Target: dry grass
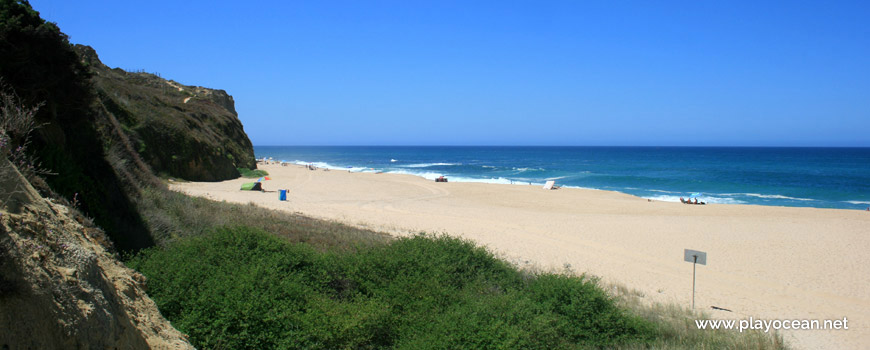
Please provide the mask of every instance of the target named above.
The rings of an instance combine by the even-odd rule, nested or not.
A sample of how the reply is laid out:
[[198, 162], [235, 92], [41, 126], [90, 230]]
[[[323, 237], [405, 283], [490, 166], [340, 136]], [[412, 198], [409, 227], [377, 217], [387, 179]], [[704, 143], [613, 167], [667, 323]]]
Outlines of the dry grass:
[[649, 347], [643, 346], [629, 346], [622, 349], [684, 349], [688, 350], [699, 349], [788, 349], [781, 335], [777, 333], [765, 333], [761, 331], [744, 331], [717, 329], [719, 330], [702, 330], [697, 328], [694, 320], [707, 319], [713, 319], [711, 315], [705, 312], [691, 309], [671, 303], [667, 304], [649, 301], [642, 292], [617, 284], [610, 284], [607, 289], [617, 299], [620, 306], [630, 310], [636, 315], [655, 323], [660, 327], [659, 331], [660, 335]]
[[260, 229], [286, 239], [291, 242], [301, 242], [310, 244], [319, 250], [351, 250], [363, 246], [369, 246], [384, 243], [392, 239], [389, 235], [333, 222], [314, 219], [308, 217], [262, 208], [252, 203], [246, 204], [239, 204], [215, 201], [198, 197], [194, 197], [160, 188], [151, 187], [145, 189], [137, 203], [139, 210], [157, 243], [161, 246], [184, 237], [200, 236], [217, 228], [228, 226], [243, 226]]

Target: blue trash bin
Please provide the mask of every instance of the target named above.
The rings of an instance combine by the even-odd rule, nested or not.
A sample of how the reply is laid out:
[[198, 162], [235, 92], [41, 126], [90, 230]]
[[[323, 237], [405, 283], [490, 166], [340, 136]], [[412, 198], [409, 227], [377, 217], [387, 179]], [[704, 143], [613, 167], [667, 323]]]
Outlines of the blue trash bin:
[[286, 201], [287, 197], [286, 199], [287, 190], [285, 189], [280, 189], [279, 192], [279, 200], [282, 201]]

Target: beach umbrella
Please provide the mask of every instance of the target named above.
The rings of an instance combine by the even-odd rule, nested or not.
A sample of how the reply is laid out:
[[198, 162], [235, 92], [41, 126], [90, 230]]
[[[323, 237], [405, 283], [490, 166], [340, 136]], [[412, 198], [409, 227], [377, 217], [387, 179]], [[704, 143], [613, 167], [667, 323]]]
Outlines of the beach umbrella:
[[701, 196], [701, 193], [696, 192], [696, 193], [691, 194], [689, 197], [689, 198], [693, 198]]
[[267, 176], [266, 177], [262, 177], [257, 180], [257, 182], [261, 182], [267, 180], [271, 180], [271, 178]]

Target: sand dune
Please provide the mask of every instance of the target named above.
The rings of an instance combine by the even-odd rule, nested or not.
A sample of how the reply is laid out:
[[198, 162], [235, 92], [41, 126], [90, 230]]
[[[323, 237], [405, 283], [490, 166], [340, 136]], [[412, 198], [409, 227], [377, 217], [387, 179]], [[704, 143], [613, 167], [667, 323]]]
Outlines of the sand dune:
[[[848, 319], [849, 330], [807, 330], [783, 331], [785, 338], [797, 348], [866, 348], [870, 342], [870, 252], [870, 212], [863, 211], [735, 205], [714, 205], [698, 206], [652, 201], [614, 192], [565, 188], [548, 192], [537, 186], [466, 183], [437, 183], [410, 175], [313, 171], [297, 166], [263, 165], [273, 180], [265, 183], [266, 190], [289, 189], [288, 202], [278, 201], [278, 193], [244, 192], [237, 189], [248, 178], [212, 183], [174, 183], [171, 188], [193, 195], [241, 203], [254, 202], [258, 205], [367, 227], [402, 235], [421, 231], [465, 237], [485, 245], [503, 257], [520, 265], [560, 270], [569, 265], [572, 270], [601, 276], [605, 282], [616, 282], [641, 291], [652, 301], [674, 302], [687, 306], [691, 305], [692, 265], [683, 261], [683, 248], [707, 251], [708, 266], [698, 266], [696, 305], [720, 319]], [[711, 310], [711, 305], [729, 309], [733, 312]]]

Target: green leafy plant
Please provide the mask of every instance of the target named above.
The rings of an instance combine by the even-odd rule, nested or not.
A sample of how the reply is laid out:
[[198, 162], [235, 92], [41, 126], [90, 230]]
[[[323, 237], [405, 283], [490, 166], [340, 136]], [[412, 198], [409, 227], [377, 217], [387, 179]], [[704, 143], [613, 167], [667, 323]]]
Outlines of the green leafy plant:
[[129, 265], [141, 271], [149, 278], [148, 291], [166, 317], [198, 346], [204, 348], [402, 348], [575, 348], [613, 346], [625, 343], [645, 344], [655, 338], [655, 325], [620, 308], [597, 285], [594, 279], [579, 277], [521, 272], [470, 242], [448, 237], [421, 236], [398, 239], [390, 243], [341, 253], [316, 251], [306, 244], [292, 244], [260, 230], [238, 227], [220, 229], [210, 234], [182, 241], [165, 248], [148, 250], [129, 261]]
[[268, 172], [264, 171], [265, 170], [256, 169], [252, 170], [247, 168], [237, 168], [242, 177], [249, 178], [257, 178], [269, 175]]

